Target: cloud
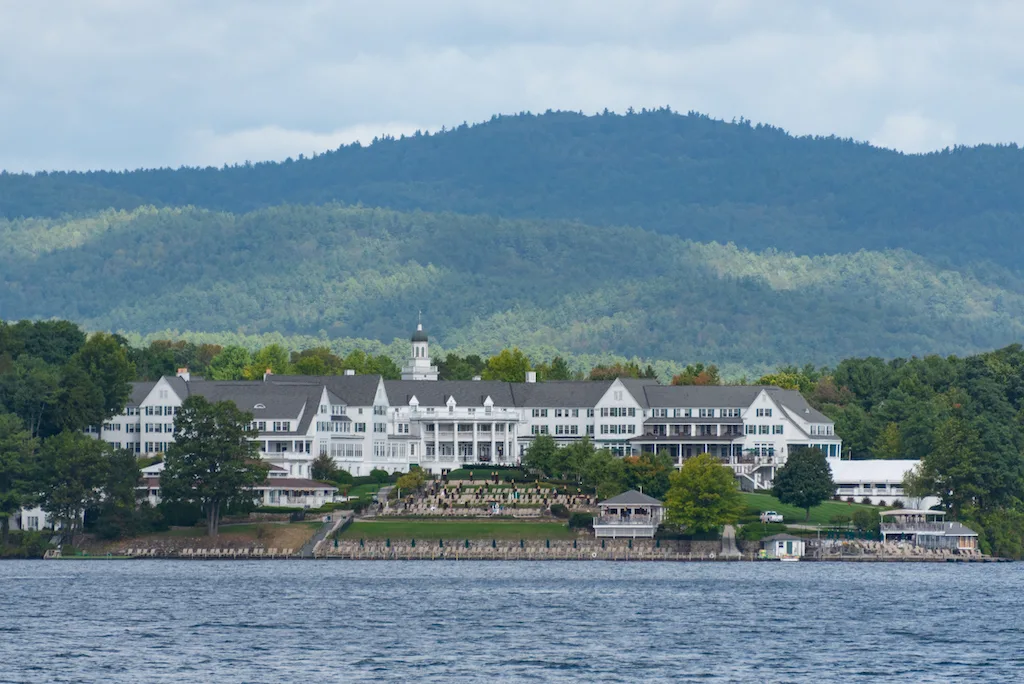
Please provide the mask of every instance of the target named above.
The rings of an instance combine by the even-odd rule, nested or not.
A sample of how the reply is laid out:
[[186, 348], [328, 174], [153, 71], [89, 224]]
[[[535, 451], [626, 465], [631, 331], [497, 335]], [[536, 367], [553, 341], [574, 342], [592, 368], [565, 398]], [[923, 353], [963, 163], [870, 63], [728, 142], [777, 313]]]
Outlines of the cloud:
[[498, 3], [463, 0], [352, 0], [342, 3], [325, 0], [182, 0], [140, 3], [133, 0], [54, 0], [47, 3], [0, 3], [0, 168], [23, 170], [54, 168], [126, 168], [283, 158], [381, 134], [485, 120], [495, 113], [562, 108], [591, 112], [668, 105], [728, 119], [741, 116], [778, 125], [798, 134], [838, 134], [914, 152], [957, 143], [1024, 141], [1024, 122], [1016, 114], [1024, 105], [1024, 51], [1018, 38], [1024, 25], [1024, 4], [1007, 2], [900, 2], [816, 3], [800, 0], [638, 1], [634, 3], [533, 0]]

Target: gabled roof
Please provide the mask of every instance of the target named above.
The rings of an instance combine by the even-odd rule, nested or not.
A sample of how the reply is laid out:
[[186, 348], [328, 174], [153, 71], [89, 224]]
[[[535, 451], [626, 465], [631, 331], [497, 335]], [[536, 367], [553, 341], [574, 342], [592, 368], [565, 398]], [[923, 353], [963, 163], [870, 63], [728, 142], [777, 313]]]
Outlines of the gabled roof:
[[642, 408], [649, 408], [651, 405], [648, 399], [646, 391], [648, 387], [660, 387], [656, 380], [644, 379], [620, 378], [618, 379], [627, 390]]
[[609, 499], [598, 503], [601, 505], [638, 505], [661, 506], [664, 504], [659, 500], [635, 490], [630, 490]]
[[511, 390], [516, 406], [520, 407], [557, 408], [593, 408], [605, 394], [613, 381], [546, 381], [534, 383], [511, 383]]
[[390, 406], [407, 406], [411, 398], [415, 395], [421, 407], [444, 407], [452, 396], [459, 407], [483, 407], [488, 396], [492, 399], [494, 406], [501, 407], [511, 407], [515, 405], [511, 384], [497, 381], [439, 381], [417, 380], [385, 380], [384, 384]]
[[785, 533], [782, 533], [767, 537], [761, 540], [762, 542], [781, 541], [806, 541], [806, 539], [801, 537]]
[[802, 419], [811, 423], [833, 423], [831, 419], [809, 405], [805, 398], [797, 390], [787, 390], [776, 387], [767, 387], [765, 389], [769, 396], [777, 403], [791, 410]]
[[748, 408], [764, 387], [756, 386], [694, 386], [690, 385], [672, 386], [646, 385], [645, 392], [650, 406], [660, 408]]
[[131, 382], [131, 393], [129, 398], [128, 405], [134, 407], [139, 406], [145, 399], [156, 385], [156, 381], [149, 381], [145, 382]]
[[377, 375], [302, 376], [294, 375], [272, 375], [267, 377], [266, 383], [279, 386], [298, 385], [313, 385], [327, 388], [329, 392], [346, 404], [352, 406], [373, 406], [381, 376]]

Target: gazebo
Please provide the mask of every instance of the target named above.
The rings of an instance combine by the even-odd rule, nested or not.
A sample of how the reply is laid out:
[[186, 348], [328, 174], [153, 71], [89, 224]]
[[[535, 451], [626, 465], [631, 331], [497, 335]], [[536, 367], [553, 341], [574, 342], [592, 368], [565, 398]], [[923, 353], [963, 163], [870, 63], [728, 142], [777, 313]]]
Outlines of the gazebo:
[[612, 498], [598, 503], [600, 513], [594, 520], [594, 529], [596, 537], [625, 538], [653, 538], [663, 518], [664, 507], [661, 501], [635, 490], [630, 490]]

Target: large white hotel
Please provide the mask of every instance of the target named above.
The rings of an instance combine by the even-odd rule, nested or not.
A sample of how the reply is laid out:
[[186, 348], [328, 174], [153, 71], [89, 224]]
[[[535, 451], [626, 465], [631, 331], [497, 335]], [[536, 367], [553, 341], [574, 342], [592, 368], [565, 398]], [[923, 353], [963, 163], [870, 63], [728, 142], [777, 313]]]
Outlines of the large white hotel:
[[131, 401], [122, 413], [101, 426], [99, 438], [142, 455], [162, 454], [173, 440], [173, 419], [185, 398], [196, 393], [212, 401], [230, 400], [253, 416], [263, 457], [295, 478], [309, 477], [313, 458], [328, 453], [340, 467], [359, 477], [375, 469], [406, 472], [413, 463], [435, 474], [469, 465], [517, 464], [536, 435], [550, 435], [562, 446], [587, 437], [597, 446], [619, 455], [667, 451], [679, 466], [687, 458], [707, 451], [732, 468], [746, 489], [768, 488], [776, 470], [795, 447], [816, 446], [833, 459], [839, 459], [842, 445], [831, 420], [811, 407], [798, 392], [763, 386], [665, 386], [646, 380], [536, 382], [532, 373], [521, 382], [439, 380], [436, 367], [431, 366], [427, 336], [420, 325], [412, 337], [411, 356], [399, 381], [384, 380], [379, 376], [276, 376], [268, 373], [262, 381], [210, 381], [191, 377], [186, 369], [155, 382], [134, 383]]

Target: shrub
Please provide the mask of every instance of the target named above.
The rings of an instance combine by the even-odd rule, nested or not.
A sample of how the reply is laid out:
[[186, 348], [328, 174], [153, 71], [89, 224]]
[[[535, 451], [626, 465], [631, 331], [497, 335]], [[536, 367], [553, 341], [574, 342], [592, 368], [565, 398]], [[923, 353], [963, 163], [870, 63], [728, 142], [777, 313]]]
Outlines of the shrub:
[[373, 469], [370, 473], [370, 478], [373, 483], [381, 484], [385, 484], [389, 482], [390, 476], [387, 471], [380, 469]]
[[750, 542], [759, 541], [767, 537], [787, 532], [786, 526], [781, 523], [768, 523], [766, 524], [758, 523], [742, 525], [737, 535], [737, 539]]
[[830, 517], [828, 522], [832, 525], [841, 526], [849, 525], [852, 519], [849, 515], [838, 514]]
[[856, 530], [863, 532], [875, 533], [879, 530], [880, 518], [876, 513], [861, 510], [854, 513], [852, 517], [853, 524]]
[[847, 497], [846, 500], [847, 503], [855, 503], [855, 498], [853, 497]]
[[890, 508], [895, 509], [901, 509], [904, 507], [904, 503], [902, 500], [896, 499], [890, 504]]
[[565, 504], [555, 503], [550, 506], [550, 511], [553, 516], [558, 518], [567, 519], [571, 516], [568, 508]]
[[866, 496], [862, 499], [861, 503], [865, 505], [873, 505], [872, 499]]
[[594, 517], [593, 514], [584, 512], [573, 512], [568, 519], [568, 525], [570, 529], [592, 529]]

